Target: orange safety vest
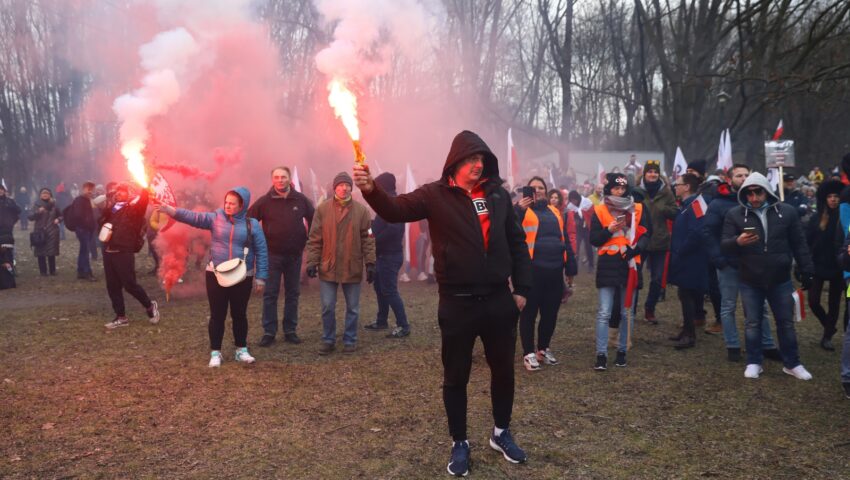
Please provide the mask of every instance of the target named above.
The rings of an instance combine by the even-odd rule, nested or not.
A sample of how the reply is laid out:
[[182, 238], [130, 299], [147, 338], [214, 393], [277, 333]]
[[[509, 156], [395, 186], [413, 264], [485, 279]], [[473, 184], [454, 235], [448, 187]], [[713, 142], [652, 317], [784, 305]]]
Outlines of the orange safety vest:
[[[537, 216], [530, 207], [528, 208], [523, 219], [522, 224], [523, 229], [526, 235], [526, 241], [529, 251], [529, 255], [533, 260], [536, 238], [539, 224], [539, 220]], [[558, 219], [561, 242], [565, 242], [564, 231], [564, 220], [558, 209], [550, 205], [546, 205]], [[564, 261], [566, 262], [567, 258], [565, 249], [564, 254]]]
[[[624, 254], [627, 248], [630, 244], [628, 238], [623, 230], [619, 230], [603, 245], [598, 248], [598, 255], [609, 254], [607, 255]], [[603, 228], [607, 229], [614, 219], [604, 202], [594, 206], [595, 212]], [[643, 205], [640, 203], [635, 203], [635, 215], [631, 228], [636, 228], [640, 223]], [[640, 263], [640, 256], [634, 256], [636, 263]]]

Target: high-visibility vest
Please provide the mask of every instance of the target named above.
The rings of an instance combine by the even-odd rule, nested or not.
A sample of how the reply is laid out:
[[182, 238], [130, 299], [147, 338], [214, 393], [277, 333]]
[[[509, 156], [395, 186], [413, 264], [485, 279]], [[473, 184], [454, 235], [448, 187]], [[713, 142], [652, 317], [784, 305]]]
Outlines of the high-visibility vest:
[[[523, 218], [522, 225], [526, 235], [526, 241], [529, 251], [529, 255], [533, 260], [535, 244], [539, 225], [539, 219], [532, 209], [533, 208], [528, 208]], [[564, 220], [558, 209], [551, 205], [547, 205], [548, 209], [553, 213], [558, 220], [560, 236], [562, 242], [565, 242], [564, 231]], [[564, 250], [564, 261], [567, 261], [566, 250]]]
[[[617, 230], [605, 244], [598, 248], [598, 255], [609, 255], [624, 254], [630, 245], [629, 240], [624, 230]], [[602, 203], [593, 207], [602, 227], [607, 229], [610, 224], [615, 220], [605, 204]], [[640, 203], [634, 203], [635, 215], [631, 228], [636, 229], [640, 223], [643, 205]], [[640, 256], [634, 256], [636, 263], [640, 264]]]

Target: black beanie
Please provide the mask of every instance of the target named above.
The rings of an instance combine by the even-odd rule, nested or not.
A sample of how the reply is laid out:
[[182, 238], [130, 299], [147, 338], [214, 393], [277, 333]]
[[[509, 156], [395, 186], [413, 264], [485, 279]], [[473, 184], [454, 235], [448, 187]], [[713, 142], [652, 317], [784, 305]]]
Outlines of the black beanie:
[[707, 164], [706, 160], [702, 159], [698, 159], [688, 163], [687, 165], [687, 169], [692, 169], [699, 173], [701, 177], [705, 177], [706, 170]]
[[607, 182], [604, 187], [603, 190], [604, 195], [611, 195], [611, 191], [613, 187], [618, 186], [623, 186], [627, 188], [627, 195], [628, 193], [628, 179], [624, 174], [620, 173], [607, 173], [606, 178]]
[[377, 176], [374, 180], [377, 185], [381, 187], [381, 189], [389, 193], [396, 193], [396, 179], [393, 174], [388, 172], [384, 172]]
[[334, 178], [332, 186], [335, 189], [336, 186], [341, 183], [346, 183], [350, 186], [353, 186], [353, 182], [350, 176], [347, 172], [344, 171], [337, 174]]

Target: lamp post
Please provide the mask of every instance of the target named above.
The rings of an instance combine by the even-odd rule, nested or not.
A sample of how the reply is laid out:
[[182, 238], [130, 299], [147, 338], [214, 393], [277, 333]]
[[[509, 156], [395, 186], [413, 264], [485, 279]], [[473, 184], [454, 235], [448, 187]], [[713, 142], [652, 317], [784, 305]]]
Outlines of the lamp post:
[[720, 124], [721, 130], [723, 129], [724, 117], [724, 113], [725, 105], [731, 97], [725, 90], [721, 89], [717, 95], [717, 99], [720, 109]]

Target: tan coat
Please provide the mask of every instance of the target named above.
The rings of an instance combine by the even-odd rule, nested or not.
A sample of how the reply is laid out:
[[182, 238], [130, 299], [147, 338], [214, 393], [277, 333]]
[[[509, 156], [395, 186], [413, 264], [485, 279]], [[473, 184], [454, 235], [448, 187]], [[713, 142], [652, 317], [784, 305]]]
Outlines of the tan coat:
[[307, 267], [318, 265], [319, 279], [327, 281], [341, 283], [360, 283], [363, 278], [364, 264], [376, 264], [375, 239], [370, 234], [371, 219], [369, 211], [364, 205], [352, 199], [347, 206], [341, 207], [332, 197], [319, 205], [315, 213], [309, 234], [307, 245]]

